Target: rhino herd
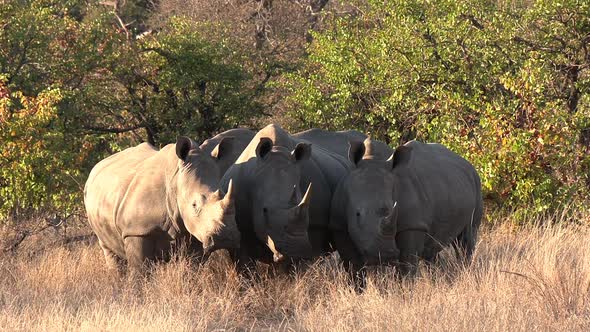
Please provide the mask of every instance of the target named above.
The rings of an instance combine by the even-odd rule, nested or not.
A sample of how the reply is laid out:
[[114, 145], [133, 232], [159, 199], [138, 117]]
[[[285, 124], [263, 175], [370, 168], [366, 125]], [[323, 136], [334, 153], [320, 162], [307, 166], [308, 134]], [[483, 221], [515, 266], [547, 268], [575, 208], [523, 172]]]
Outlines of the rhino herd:
[[92, 170], [84, 188], [84, 200], [90, 225], [97, 236], [108, 266], [118, 269], [124, 260], [132, 270], [140, 270], [148, 262], [168, 259], [177, 247], [184, 245], [197, 257], [204, 259], [215, 250], [226, 249], [240, 274], [251, 276], [258, 261], [283, 267], [291, 267], [337, 251], [358, 289], [364, 289], [365, 265], [394, 264], [400, 276], [414, 275], [420, 258], [431, 263], [445, 246], [453, 245], [464, 262], [469, 261], [474, 249], [483, 210], [480, 179], [472, 164], [441, 145], [411, 141], [394, 149], [357, 131], [333, 132], [313, 129], [292, 135], [272, 123], [256, 133], [247, 129], [231, 129], [203, 142], [200, 146], [191, 139], [183, 137], [159, 150], [146, 143], [124, 150], [101, 161]]

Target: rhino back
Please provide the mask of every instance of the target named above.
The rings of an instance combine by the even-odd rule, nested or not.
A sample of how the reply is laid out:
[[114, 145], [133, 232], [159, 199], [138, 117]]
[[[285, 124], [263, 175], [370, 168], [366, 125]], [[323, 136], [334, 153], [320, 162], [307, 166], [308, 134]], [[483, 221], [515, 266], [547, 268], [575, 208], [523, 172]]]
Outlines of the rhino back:
[[126, 195], [122, 198], [117, 215], [117, 225], [121, 230], [123, 237], [132, 236], [143, 236], [152, 232], [157, 229], [167, 233], [171, 231], [175, 234], [181, 230], [170, 230], [173, 226], [170, 222], [172, 216], [168, 216], [168, 210], [166, 206], [167, 197], [174, 200], [175, 193], [171, 192], [167, 192], [168, 182], [172, 180], [172, 176], [176, 168], [177, 160], [175, 153], [175, 144], [169, 144], [153, 155], [145, 160], [138, 166], [135, 174], [127, 189]]
[[204, 152], [210, 154], [221, 141], [224, 138], [229, 137], [233, 137], [233, 146], [230, 154], [225, 156], [223, 162], [218, 164], [220, 169], [220, 174], [224, 174], [235, 162], [250, 143], [254, 137], [256, 133], [250, 129], [242, 128], [237, 128], [233, 129], [230, 129], [204, 141], [200, 147]]
[[165, 169], [168, 165], [168, 147], [158, 151], [148, 144], [144, 143], [136, 147], [125, 150], [98, 163], [92, 171], [86, 185], [85, 194], [85, 202], [91, 226], [101, 241], [109, 248], [120, 256], [124, 257], [123, 239], [127, 236], [135, 235], [139, 236], [148, 234], [156, 228], [163, 227], [166, 220], [165, 191]]
[[328, 150], [339, 155], [340, 157], [348, 158], [349, 141], [364, 141], [367, 137], [366, 135], [358, 131], [353, 130], [343, 131], [338, 131], [334, 132], [321, 129], [314, 128], [292, 135], [296, 138], [305, 140], [317, 145], [319, 145]]
[[425, 228], [440, 244], [447, 244], [456, 237], [471, 219], [474, 210], [481, 202], [481, 190], [479, 177], [473, 166], [463, 158], [439, 144], [427, 144], [415, 141], [411, 141], [405, 145], [412, 147], [412, 158], [409, 164], [395, 171], [397, 198], [400, 204], [400, 213], [398, 221], [398, 231], [410, 228]]
[[150, 144], [144, 143], [135, 147], [129, 148], [106, 158], [95, 165], [91, 171], [88, 180], [86, 181], [84, 193], [84, 200], [89, 222], [91, 227], [104, 244], [119, 255], [124, 257], [124, 252], [121, 233], [116, 224], [116, 214], [121, 201], [127, 191], [129, 184], [132, 180], [137, 168], [143, 160], [156, 153], [156, 151]]

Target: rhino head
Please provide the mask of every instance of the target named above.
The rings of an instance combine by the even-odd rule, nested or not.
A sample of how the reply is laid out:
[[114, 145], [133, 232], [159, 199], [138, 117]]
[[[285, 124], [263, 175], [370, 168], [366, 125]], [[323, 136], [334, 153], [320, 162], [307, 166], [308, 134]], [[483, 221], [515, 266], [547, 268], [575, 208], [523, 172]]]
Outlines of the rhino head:
[[309, 207], [311, 187], [311, 182], [303, 194], [300, 186], [301, 176], [301, 163], [310, 158], [311, 152], [311, 145], [304, 143], [300, 143], [291, 151], [283, 147], [274, 145], [270, 138], [261, 138], [256, 150], [256, 161], [253, 183], [251, 187], [252, 209], [252, 217], [255, 231], [258, 238], [264, 242], [272, 252], [274, 261], [279, 262], [286, 258], [306, 258], [311, 256], [311, 244], [308, 237]]
[[232, 139], [228, 137], [220, 141], [218, 146], [210, 153], [203, 152], [196, 143], [187, 137], [178, 137], [176, 145], [177, 167], [175, 183], [175, 194], [177, 210], [187, 230], [202, 243], [205, 257], [217, 249], [226, 249], [230, 250], [240, 248], [240, 234], [235, 221], [235, 212], [233, 188], [231, 179], [227, 193], [223, 193], [219, 188], [219, 182], [222, 175], [219, 170], [218, 163], [226, 153], [230, 153], [232, 146]]
[[397, 220], [399, 207], [396, 199], [397, 195], [393, 170], [406, 162], [411, 154], [411, 148], [400, 146], [388, 160], [374, 158], [370, 151], [372, 142], [369, 138], [363, 142], [350, 142], [349, 153], [349, 159], [356, 166], [341, 183], [338, 189], [340, 195], [344, 195], [346, 203], [345, 212], [347, 228], [352, 240], [362, 257], [365, 264], [374, 264], [396, 260], [399, 254], [395, 238], [397, 231]]

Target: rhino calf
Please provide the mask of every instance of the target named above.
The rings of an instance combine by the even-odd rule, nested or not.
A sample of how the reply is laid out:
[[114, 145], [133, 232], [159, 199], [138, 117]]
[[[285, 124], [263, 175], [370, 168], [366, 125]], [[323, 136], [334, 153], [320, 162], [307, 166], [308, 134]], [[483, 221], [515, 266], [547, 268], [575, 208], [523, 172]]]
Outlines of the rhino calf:
[[126, 259], [129, 267], [133, 269], [141, 268], [146, 262], [160, 259], [168, 260], [171, 251], [183, 243], [188, 243], [190, 247], [205, 258], [213, 251], [219, 249], [237, 250], [240, 244], [240, 235], [235, 222], [235, 211], [232, 184], [224, 195], [218, 187], [221, 175], [218, 164], [224, 161], [224, 155], [232, 151], [232, 138], [221, 139], [213, 153], [206, 153], [189, 138], [180, 137], [175, 144], [170, 144], [159, 150], [146, 143], [124, 150], [101, 161], [93, 168], [85, 185], [84, 200], [90, 226], [97, 235], [107, 263], [111, 267], [118, 267], [120, 259]]
[[412, 141], [396, 149], [387, 160], [376, 157], [374, 151], [382, 151], [384, 146], [367, 139], [363, 142], [350, 142], [349, 158], [356, 168], [346, 175], [339, 184], [333, 198], [330, 226], [333, 232], [334, 243], [346, 265], [357, 278], [357, 287], [364, 287], [363, 266], [382, 263], [397, 262], [402, 275], [414, 274], [419, 257], [432, 262], [445, 245], [454, 244], [465, 252], [466, 258], [470, 257], [474, 249], [483, 209], [480, 179], [474, 167], [463, 158], [439, 144], [428, 144]]

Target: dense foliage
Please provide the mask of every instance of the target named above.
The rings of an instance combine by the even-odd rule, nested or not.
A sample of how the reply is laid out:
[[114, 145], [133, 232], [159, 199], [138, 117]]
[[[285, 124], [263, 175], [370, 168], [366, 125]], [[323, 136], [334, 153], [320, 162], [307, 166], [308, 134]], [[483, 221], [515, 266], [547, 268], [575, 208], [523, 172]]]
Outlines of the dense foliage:
[[229, 41], [210, 41], [200, 36], [200, 25], [180, 17], [171, 17], [165, 27], [151, 35], [140, 35], [141, 30], [128, 27], [117, 13], [95, 1], [75, 0], [28, 0], [9, 2], [0, 6], [0, 125], [0, 216], [45, 207], [67, 211], [81, 204], [83, 182], [90, 169], [99, 159], [128, 145], [142, 141], [160, 145], [173, 141], [178, 134], [190, 134], [198, 140], [206, 139], [222, 129], [246, 123], [257, 116], [260, 108], [247, 84], [251, 75], [240, 66], [242, 55], [232, 49]]
[[481, 175], [486, 196], [514, 208], [534, 206], [540, 212], [575, 197], [584, 197], [588, 194], [590, 158], [587, 153], [590, 143], [590, 3], [586, 1], [537, 1], [529, 6], [502, 5], [492, 1], [432, 1], [416, 0], [399, 2], [361, 1], [350, 15], [334, 17], [316, 37], [304, 69], [291, 76], [291, 113], [300, 128], [316, 126], [334, 129], [356, 128], [395, 146], [410, 139], [443, 143], [473, 162]]
[[0, 217], [44, 208], [67, 212], [81, 205], [83, 184], [91, 167], [104, 156], [144, 140], [159, 146], [171, 142], [179, 134], [189, 134], [201, 141], [226, 128], [278, 121], [294, 130], [316, 127], [331, 129], [359, 129], [394, 146], [413, 138], [443, 143], [475, 164], [482, 177], [486, 197], [512, 209], [546, 211], [575, 197], [588, 198], [590, 182], [590, 3], [581, 0], [508, 2], [483, 0], [438, 1], [314, 0], [231, 0], [220, 2], [202, 0], [116, 1], [80, 0], [5, 0], [0, 7]]

